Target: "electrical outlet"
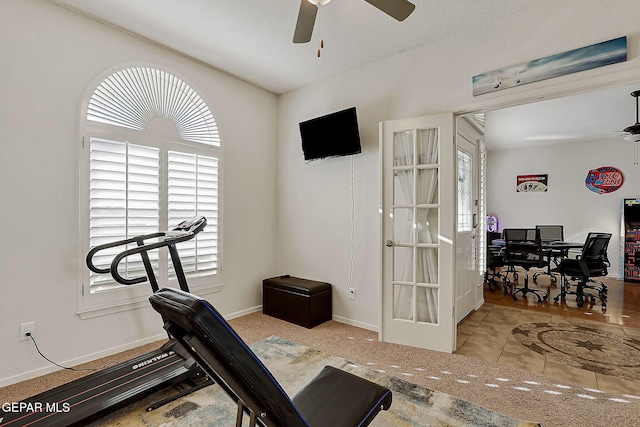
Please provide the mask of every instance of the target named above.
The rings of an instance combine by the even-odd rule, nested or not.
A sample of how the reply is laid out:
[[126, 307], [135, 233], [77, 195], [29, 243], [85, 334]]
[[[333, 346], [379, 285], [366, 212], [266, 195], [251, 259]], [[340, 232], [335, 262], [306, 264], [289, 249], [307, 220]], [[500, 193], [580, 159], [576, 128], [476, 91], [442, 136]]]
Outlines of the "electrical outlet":
[[31, 321], [33, 322], [29, 322], [20, 324], [20, 341], [23, 341], [31, 339], [27, 335], [28, 332], [31, 335], [35, 335], [35, 322]]
[[356, 289], [354, 288], [350, 288], [348, 289], [349, 295], [349, 299], [350, 299], [354, 300], [356, 296]]

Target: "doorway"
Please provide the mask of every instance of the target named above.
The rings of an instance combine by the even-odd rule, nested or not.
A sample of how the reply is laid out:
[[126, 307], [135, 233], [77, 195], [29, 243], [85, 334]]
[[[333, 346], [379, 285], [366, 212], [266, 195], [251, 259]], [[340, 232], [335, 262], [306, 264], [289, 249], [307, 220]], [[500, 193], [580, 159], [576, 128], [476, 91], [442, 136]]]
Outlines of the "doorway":
[[[485, 112], [487, 157], [487, 213], [497, 217], [500, 231], [506, 227], [533, 227], [544, 224], [564, 224], [564, 241], [583, 242], [588, 232], [599, 231], [611, 233], [612, 237], [608, 253], [611, 264], [608, 274], [610, 302], [604, 312], [599, 304], [591, 310], [580, 309], [576, 316], [611, 323], [628, 324], [633, 314], [618, 312], [613, 301], [619, 301], [619, 308], [623, 311], [638, 305], [638, 289], [629, 293], [634, 284], [622, 282], [621, 266], [624, 260], [621, 237], [622, 200], [626, 197], [639, 197], [638, 191], [631, 183], [640, 179], [640, 168], [633, 159], [638, 145], [625, 139], [622, 130], [635, 122], [635, 101], [630, 93], [640, 88], [640, 83], [627, 83], [528, 104], [498, 108]], [[623, 172], [626, 185], [612, 193], [599, 194], [592, 191], [584, 184], [589, 171], [602, 166], [612, 166]], [[547, 175], [549, 179], [547, 191], [537, 193], [517, 192], [516, 177], [529, 174]], [[578, 307], [570, 306], [554, 306], [558, 315], [565, 316]], [[530, 306], [520, 299], [516, 308], [541, 310], [536, 304]], [[512, 300], [502, 301], [499, 295], [488, 295], [485, 290], [485, 300], [496, 299], [505, 304], [511, 304]], [[552, 296], [548, 308], [554, 309]]]

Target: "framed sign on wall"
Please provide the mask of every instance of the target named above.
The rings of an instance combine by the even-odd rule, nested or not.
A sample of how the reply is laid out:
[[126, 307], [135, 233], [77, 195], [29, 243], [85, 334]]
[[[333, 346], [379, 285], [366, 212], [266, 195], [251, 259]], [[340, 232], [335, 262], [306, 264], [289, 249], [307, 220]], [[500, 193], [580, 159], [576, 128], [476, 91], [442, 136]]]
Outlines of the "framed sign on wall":
[[589, 190], [599, 194], [605, 194], [613, 192], [619, 189], [623, 185], [624, 179], [622, 172], [617, 168], [609, 166], [604, 166], [589, 171], [585, 180], [585, 184]]
[[516, 179], [516, 192], [546, 192], [548, 187], [548, 174], [530, 174], [528, 175], [518, 175]]

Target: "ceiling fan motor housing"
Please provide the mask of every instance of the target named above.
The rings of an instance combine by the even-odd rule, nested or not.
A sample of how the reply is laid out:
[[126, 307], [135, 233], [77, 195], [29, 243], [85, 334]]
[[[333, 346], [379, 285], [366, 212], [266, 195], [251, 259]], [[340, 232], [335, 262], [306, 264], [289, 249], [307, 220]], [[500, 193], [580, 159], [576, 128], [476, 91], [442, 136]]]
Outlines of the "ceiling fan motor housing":
[[[636, 142], [640, 141], [640, 128], [638, 106], [638, 98], [640, 95], [640, 90], [635, 90], [631, 94], [636, 100], [636, 122], [635, 124], [624, 129], [624, 133], [625, 132], [632, 134], [624, 138]], [[632, 136], [638, 136], [638, 138], [628, 138]]]

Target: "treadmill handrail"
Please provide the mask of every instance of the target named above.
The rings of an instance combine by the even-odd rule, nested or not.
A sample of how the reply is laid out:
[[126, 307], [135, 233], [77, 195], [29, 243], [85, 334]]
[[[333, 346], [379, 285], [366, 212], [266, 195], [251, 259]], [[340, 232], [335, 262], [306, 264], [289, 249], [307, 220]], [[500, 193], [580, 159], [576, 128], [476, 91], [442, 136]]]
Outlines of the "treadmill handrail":
[[86, 264], [88, 268], [92, 271], [96, 273], [103, 274], [110, 272], [110, 267], [102, 268], [97, 267], [93, 262], [93, 259], [97, 252], [107, 249], [132, 243], [134, 243], [148, 239], [160, 237], [164, 236], [167, 233], [163, 232], [157, 232], [148, 234], [120, 240], [100, 245], [95, 247], [89, 251], [86, 257]]
[[[129, 256], [140, 253], [146, 253], [151, 250], [167, 246], [174, 245], [181, 242], [189, 240], [196, 236], [194, 232], [187, 232], [180, 236], [173, 235], [159, 242], [146, 244], [141, 246], [124, 251], [115, 256], [108, 270], [117, 282], [126, 285], [132, 285], [141, 283], [147, 280], [147, 276], [141, 276], [134, 278], [125, 278], [119, 273], [118, 269], [120, 262]], [[163, 236], [166, 236], [166, 233], [159, 233]]]
[[[174, 229], [137, 236], [99, 245], [90, 250], [86, 258], [86, 264], [91, 271], [101, 274], [110, 273], [116, 282], [126, 285], [133, 285], [149, 280], [154, 293], [158, 289], [158, 284], [149, 259], [148, 251], [164, 247], [168, 248], [182, 290], [189, 291], [175, 244], [191, 239], [206, 227], [207, 223], [205, 216], [196, 216], [178, 224]], [[134, 254], [140, 254], [146, 271], [146, 275], [132, 278], [125, 278], [118, 271], [118, 266], [123, 259]], [[107, 249], [129, 244], [136, 243], [138, 247], [123, 251], [114, 257], [109, 267], [103, 268], [97, 267], [93, 261], [94, 256], [100, 251]], [[145, 240], [157, 238], [161, 241], [145, 244]]]

